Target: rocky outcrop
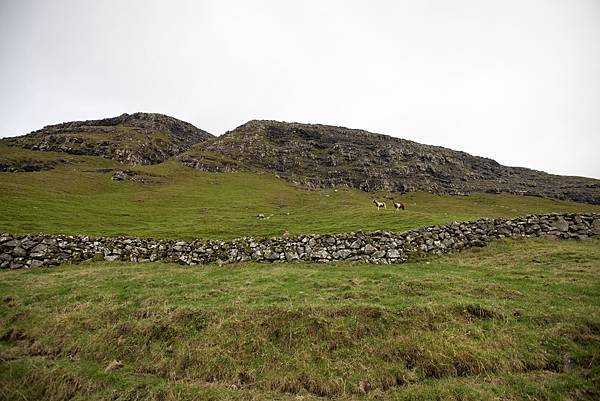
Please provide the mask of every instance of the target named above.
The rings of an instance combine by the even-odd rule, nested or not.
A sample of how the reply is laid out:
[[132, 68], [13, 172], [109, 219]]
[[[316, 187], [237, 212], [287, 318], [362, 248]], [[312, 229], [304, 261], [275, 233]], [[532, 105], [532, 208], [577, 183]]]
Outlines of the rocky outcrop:
[[60, 159], [58, 160], [26, 160], [4, 161], [0, 161], [0, 172], [12, 172], [16, 173], [23, 172], [29, 172], [50, 170], [54, 168], [59, 164], [68, 163], [69, 161], [65, 159]]
[[[49, 126], [20, 137], [0, 139], [1, 144], [39, 151], [55, 151], [78, 155], [100, 156], [136, 166], [160, 163], [173, 157], [186, 166], [209, 172], [267, 171], [296, 184], [308, 187], [326, 187], [345, 186], [368, 191], [410, 192], [417, 191], [459, 195], [474, 192], [507, 193], [546, 197], [596, 204], [600, 204], [600, 180], [578, 177], [559, 176], [524, 168], [503, 166], [493, 160], [441, 147], [425, 145], [410, 141], [360, 130], [316, 124], [304, 124], [273, 121], [253, 120], [217, 138], [193, 125], [165, 115], [148, 113], [134, 113], [106, 119], [70, 122]], [[52, 168], [50, 163], [38, 164], [19, 169], [7, 165], [0, 166], [0, 171], [30, 171], [35, 168]]]
[[212, 135], [186, 122], [162, 114], [146, 113], [134, 113], [106, 119], [70, 122], [47, 126], [42, 129], [20, 137], [2, 139], [2, 143], [11, 146], [16, 146], [33, 150], [62, 152], [77, 155], [99, 156], [116, 160], [123, 163], [138, 165], [156, 164], [164, 161], [187, 150], [193, 145], [213, 137]]
[[493, 160], [435, 146], [425, 145], [410, 141], [360, 130], [316, 124], [304, 124], [253, 120], [224, 135], [196, 146], [180, 156], [181, 163], [197, 169], [216, 172], [261, 170], [271, 172], [292, 182], [310, 187], [346, 186], [368, 191], [382, 190], [396, 192], [426, 191], [443, 194], [463, 194], [473, 192], [509, 193], [557, 198], [589, 203], [600, 204], [600, 180], [577, 177], [558, 176], [524, 168], [502, 166]]
[[262, 239], [242, 238], [227, 242], [221, 241], [190, 241], [146, 239], [142, 238], [69, 236], [0, 234], [0, 268], [29, 268], [88, 260], [95, 260], [143, 262], [168, 261], [188, 265], [211, 263], [231, 263], [248, 261], [263, 262], [301, 261], [310, 262], [355, 261], [380, 264], [401, 263], [413, 255], [424, 254], [440, 255], [486, 244], [496, 239], [507, 238], [541, 237], [571, 239], [584, 239], [600, 234], [600, 214], [550, 214], [546, 215], [530, 215], [513, 219], [483, 219], [471, 222], [456, 222], [441, 226], [433, 226], [400, 233], [385, 232], [355, 233], [324, 235], [305, 235], [294, 237]]

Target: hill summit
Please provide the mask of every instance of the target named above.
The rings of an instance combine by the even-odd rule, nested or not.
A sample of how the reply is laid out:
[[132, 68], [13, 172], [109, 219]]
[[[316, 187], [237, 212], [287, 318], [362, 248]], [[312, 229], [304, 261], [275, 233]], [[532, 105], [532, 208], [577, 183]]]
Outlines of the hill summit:
[[188, 123], [169, 116], [153, 113], [123, 114], [116, 117], [97, 120], [77, 121], [51, 125], [23, 136], [3, 139], [2, 142], [10, 146], [17, 146], [33, 150], [66, 152], [70, 154], [81, 155], [101, 156], [122, 162], [137, 165], [144, 165], [160, 163], [188, 149], [193, 145], [213, 137], [214, 136]]
[[150, 113], [134, 113], [106, 119], [69, 122], [47, 126], [24, 136], [1, 139], [0, 144], [40, 151], [52, 151], [80, 155], [102, 156], [127, 164], [140, 165], [157, 164], [173, 158], [188, 167], [211, 172], [269, 172], [293, 183], [310, 188], [347, 187], [368, 191], [412, 192], [421, 191], [439, 194], [465, 195], [474, 192], [507, 193], [554, 198], [596, 204], [600, 204], [600, 180], [580, 177], [560, 176], [526, 168], [504, 166], [491, 159], [453, 150], [357, 129], [317, 124], [292, 123], [268, 120], [252, 120], [217, 137], [188, 123], [166, 115]]
[[221, 136], [197, 145], [178, 158], [184, 164], [201, 170], [214, 171], [244, 171], [261, 170], [273, 172], [279, 176], [295, 183], [311, 187], [323, 187], [346, 186], [367, 191], [381, 190], [399, 192], [427, 191], [442, 194], [466, 194], [471, 192], [512, 193], [548, 197], [600, 204], [600, 180], [586, 178], [559, 176], [525, 168], [504, 166], [493, 160], [441, 147], [421, 144], [411, 141], [356, 129], [316, 124], [290, 123], [266, 120], [253, 120]]

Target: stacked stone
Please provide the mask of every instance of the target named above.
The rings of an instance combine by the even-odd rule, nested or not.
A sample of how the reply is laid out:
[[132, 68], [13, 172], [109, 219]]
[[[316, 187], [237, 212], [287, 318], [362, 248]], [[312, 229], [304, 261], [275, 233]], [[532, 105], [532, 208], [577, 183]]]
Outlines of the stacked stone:
[[600, 214], [567, 214], [530, 215], [511, 219], [482, 219], [471, 222], [455, 222], [440, 226], [432, 226], [400, 233], [380, 231], [325, 235], [303, 235], [295, 237], [279, 237], [267, 239], [241, 238], [231, 241], [190, 241], [119, 237], [98, 237], [54, 235], [17, 235], [0, 232], [0, 268], [30, 268], [91, 260], [142, 262], [166, 261], [189, 265], [212, 263], [307, 261], [312, 262], [355, 261], [380, 264], [402, 263], [415, 254], [432, 254], [439, 255], [476, 246], [483, 246], [491, 241], [502, 238], [541, 237], [556, 239], [584, 239], [600, 234]]

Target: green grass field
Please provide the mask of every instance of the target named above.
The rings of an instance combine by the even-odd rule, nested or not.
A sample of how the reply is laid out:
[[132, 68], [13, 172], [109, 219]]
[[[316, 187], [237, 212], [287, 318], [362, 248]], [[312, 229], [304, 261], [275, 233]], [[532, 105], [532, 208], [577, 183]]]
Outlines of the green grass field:
[[[436, 400], [597, 400], [600, 394], [600, 239], [585, 241], [529, 240], [504, 240], [464, 253], [399, 265], [380, 266], [353, 264], [293, 264], [214, 266], [191, 268], [168, 264], [136, 264], [94, 263], [24, 271], [3, 271], [0, 283], [0, 399], [5, 400], [315, 400], [319, 399]], [[116, 359], [124, 365], [119, 369], [104, 371]]]
[[[398, 265], [328, 264], [290, 264], [181, 267], [173, 264], [88, 263], [0, 273], [0, 400], [577, 400], [600, 399], [600, 238], [587, 241], [528, 240], [498, 242], [459, 254]], [[0, 145], [0, 163], [28, 160], [61, 160], [54, 170], [25, 173], [0, 173], [0, 231], [180, 238], [231, 239], [236, 237], [379, 230], [399, 231], [446, 222], [550, 212], [600, 212], [600, 206], [529, 197], [483, 194], [458, 197], [413, 193], [396, 197], [408, 206], [406, 211], [376, 210], [370, 200], [387, 196], [346, 189], [305, 190], [268, 174], [217, 174], [197, 171], [172, 162], [146, 167], [124, 166], [110, 160], [12, 148]], [[153, 182], [112, 181], [111, 175], [98, 169], [133, 169]], [[106, 369], [115, 359], [124, 364], [116, 370]], [[258, 213], [272, 217], [258, 221]]]
[[[380, 199], [389, 194], [375, 194], [349, 189], [308, 190], [294, 186], [269, 174], [230, 173], [205, 173], [171, 162], [153, 166], [132, 168], [97, 157], [66, 156], [72, 161], [49, 171], [25, 173], [0, 173], [0, 230], [19, 233], [51, 233], [105, 235], [129, 235], [166, 238], [196, 238], [229, 239], [244, 236], [263, 237], [281, 235], [286, 231], [295, 234], [382, 230], [401, 231], [423, 226], [488, 217], [511, 217], [532, 213], [579, 211], [600, 211], [600, 206], [529, 197], [507, 195], [475, 194], [465, 197], [439, 196], [426, 193], [411, 193], [396, 198], [407, 205], [407, 211], [396, 212], [392, 209], [377, 211], [371, 201], [374, 196]], [[154, 183], [117, 182], [111, 180], [111, 174], [96, 172], [102, 168], [129, 168], [148, 175]], [[65, 158], [61, 153], [37, 152], [0, 146], [0, 158]], [[256, 220], [259, 213], [272, 217], [268, 220]]]

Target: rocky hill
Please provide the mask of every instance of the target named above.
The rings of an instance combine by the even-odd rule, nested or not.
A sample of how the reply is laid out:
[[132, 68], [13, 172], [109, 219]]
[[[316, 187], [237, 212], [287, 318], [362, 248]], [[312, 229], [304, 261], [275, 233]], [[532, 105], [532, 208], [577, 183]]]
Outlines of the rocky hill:
[[[315, 124], [304, 124], [262, 120], [253, 120], [217, 138], [188, 123], [162, 114], [134, 113], [100, 120], [78, 121], [46, 126], [42, 129], [20, 137], [0, 139], [0, 145], [43, 151], [50, 151], [81, 155], [101, 156], [129, 164], [140, 165], [156, 164], [175, 157], [183, 164], [197, 169], [214, 172], [253, 171], [271, 172], [291, 182], [308, 187], [324, 187], [345, 186], [368, 191], [412, 192], [417, 191], [459, 195], [474, 192], [505, 192], [570, 200], [600, 204], [600, 180], [578, 177], [559, 176], [525, 168], [504, 166], [490, 159], [470, 155], [466, 153], [355, 129]], [[30, 154], [25, 162], [0, 159], [1, 171], [29, 171], [50, 168], [63, 161], [31, 160]]]
[[472, 192], [503, 192], [548, 197], [600, 204], [600, 180], [586, 178], [559, 176], [525, 168], [504, 166], [492, 160], [441, 147], [420, 144], [415, 142], [360, 130], [325, 125], [253, 120], [221, 136], [195, 146], [178, 157], [184, 165], [207, 171], [270, 171], [292, 182], [311, 187], [349, 186], [367, 191], [382, 190], [395, 192], [428, 191], [443, 194], [466, 194]]
[[132, 114], [123, 114], [117, 117], [95, 120], [69, 122], [47, 126], [41, 129], [20, 137], [1, 139], [0, 143], [10, 146], [16, 146], [33, 150], [62, 152], [78, 155], [100, 156], [116, 160], [120, 162], [137, 165], [155, 164], [166, 160], [187, 150], [193, 145], [213, 137], [212, 135], [188, 123], [166, 115], [150, 113], [136, 113]]

